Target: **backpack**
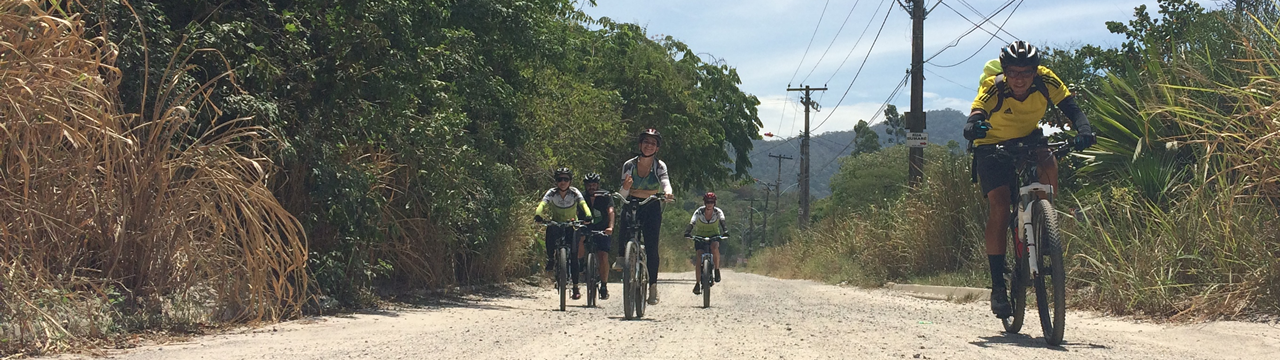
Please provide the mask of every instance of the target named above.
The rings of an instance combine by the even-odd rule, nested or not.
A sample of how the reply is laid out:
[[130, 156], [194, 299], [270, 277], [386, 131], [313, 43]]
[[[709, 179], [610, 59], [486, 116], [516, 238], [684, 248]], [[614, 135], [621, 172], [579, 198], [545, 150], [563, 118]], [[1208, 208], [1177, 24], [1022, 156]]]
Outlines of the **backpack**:
[[[1005, 92], [1005, 79], [1002, 68], [998, 59], [991, 59], [985, 65], [979, 82], [980, 86], [987, 78], [995, 77], [995, 85], [997, 88], [997, 103], [995, 107], [991, 112], [993, 113], [1002, 109], [1004, 96], [999, 96]], [[1049, 107], [1055, 107], [1043, 79], [1038, 75], [1034, 77], [1033, 86], [1044, 96]]]

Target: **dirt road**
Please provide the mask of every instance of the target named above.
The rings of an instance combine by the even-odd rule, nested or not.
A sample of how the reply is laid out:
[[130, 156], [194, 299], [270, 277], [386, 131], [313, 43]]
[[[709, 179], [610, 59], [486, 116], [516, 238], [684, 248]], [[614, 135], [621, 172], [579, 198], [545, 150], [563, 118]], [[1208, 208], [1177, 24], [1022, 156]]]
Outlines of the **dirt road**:
[[584, 308], [585, 300], [575, 301], [566, 312], [552, 311], [559, 306], [551, 289], [524, 286], [488, 296], [474, 296], [438, 305], [368, 314], [300, 320], [239, 333], [196, 338], [190, 342], [112, 352], [110, 357], [124, 359], [527, 359], [665, 358], [776, 359], [854, 358], [983, 359], [997, 358], [1076, 359], [1179, 359], [1276, 358], [1280, 352], [1280, 327], [1274, 324], [1223, 322], [1184, 326], [1142, 324], [1078, 312], [1070, 312], [1064, 347], [1047, 347], [1041, 338], [1038, 321], [1031, 312], [1022, 336], [1001, 334], [999, 322], [990, 316], [986, 301], [964, 304], [918, 299], [894, 292], [831, 286], [809, 281], [785, 280], [725, 271], [724, 282], [715, 287], [710, 310], [701, 308], [701, 298], [691, 294], [692, 273], [661, 274], [661, 304], [650, 307], [643, 321], [622, 321], [620, 286], [612, 284], [613, 298], [601, 302], [601, 308]]

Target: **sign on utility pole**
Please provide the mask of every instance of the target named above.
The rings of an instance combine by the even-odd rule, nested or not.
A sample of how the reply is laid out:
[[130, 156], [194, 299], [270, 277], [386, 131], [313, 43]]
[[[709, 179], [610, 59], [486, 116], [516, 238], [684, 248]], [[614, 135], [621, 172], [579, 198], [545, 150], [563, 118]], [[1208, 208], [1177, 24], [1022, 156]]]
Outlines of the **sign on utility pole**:
[[813, 88], [807, 85], [802, 88], [788, 88], [787, 91], [803, 91], [802, 103], [805, 111], [805, 123], [801, 146], [800, 174], [799, 185], [800, 191], [799, 198], [799, 208], [798, 212], [799, 220], [797, 224], [800, 229], [807, 228], [809, 220], [809, 201], [810, 197], [809, 186], [809, 180], [810, 160], [809, 151], [810, 129], [810, 110], [818, 111], [818, 104], [811, 99], [811, 93], [814, 91], [824, 91], [828, 88]]
[[[923, 0], [909, 0], [911, 5], [913, 25], [911, 78], [910, 111], [906, 119], [909, 132], [920, 134], [917, 138], [923, 136], [926, 126], [925, 114], [923, 110], [923, 40], [924, 34], [923, 25], [926, 14]], [[909, 150], [909, 186], [914, 189], [921, 181], [923, 174], [923, 147], [912, 146]]]

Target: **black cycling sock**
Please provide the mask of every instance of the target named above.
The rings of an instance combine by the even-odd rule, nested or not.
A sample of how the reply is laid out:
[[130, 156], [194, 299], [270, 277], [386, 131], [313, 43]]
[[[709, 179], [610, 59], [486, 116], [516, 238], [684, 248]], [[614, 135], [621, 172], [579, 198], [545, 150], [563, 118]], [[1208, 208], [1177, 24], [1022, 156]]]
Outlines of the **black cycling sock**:
[[1003, 277], [1006, 258], [1006, 254], [1001, 254], [997, 255], [987, 255], [989, 263], [992, 284], [992, 288], [1005, 288], [1005, 283]]

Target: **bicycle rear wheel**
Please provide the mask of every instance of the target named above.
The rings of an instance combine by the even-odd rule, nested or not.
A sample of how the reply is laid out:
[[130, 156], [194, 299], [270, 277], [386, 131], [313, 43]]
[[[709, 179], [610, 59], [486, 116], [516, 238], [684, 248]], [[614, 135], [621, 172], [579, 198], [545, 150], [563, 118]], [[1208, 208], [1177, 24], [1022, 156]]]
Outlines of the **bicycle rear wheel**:
[[1006, 333], [1019, 333], [1024, 323], [1026, 308], [1029, 268], [1025, 243], [1018, 238], [1016, 227], [1011, 227], [1009, 234], [1010, 240], [1013, 250], [1013, 266], [1008, 275], [1009, 279], [1008, 290], [1012, 313], [1010, 317], [1001, 319]]
[[599, 280], [598, 267], [595, 253], [588, 253], [584, 258], [585, 273], [586, 277], [585, 281], [587, 288], [587, 306], [592, 307], [596, 306], [596, 298]]
[[1039, 257], [1040, 270], [1034, 281], [1041, 324], [1045, 340], [1050, 345], [1060, 345], [1064, 336], [1066, 303], [1065, 282], [1065, 273], [1063, 261], [1063, 252], [1060, 241], [1056, 213], [1049, 201], [1042, 199], [1033, 204], [1032, 223], [1038, 237], [1040, 254], [1032, 254]]
[[624, 318], [630, 320], [635, 318], [635, 310], [637, 302], [643, 302], [642, 298], [638, 301], [636, 300], [638, 296], [637, 286], [637, 282], [634, 274], [635, 270], [634, 264], [636, 260], [636, 255], [633, 241], [628, 241], [625, 247], [623, 262], [623, 296]]
[[701, 275], [703, 302], [703, 308], [708, 308], [710, 304], [710, 297], [712, 284], [714, 283], [713, 278], [714, 274], [712, 269], [714, 265], [712, 261], [704, 258], [704, 259], [701, 265], [702, 268]]
[[568, 253], [567, 249], [562, 248], [557, 250], [557, 286], [559, 293], [559, 307], [560, 311], [566, 311], [566, 299], [567, 283], [569, 274], [568, 263]]

